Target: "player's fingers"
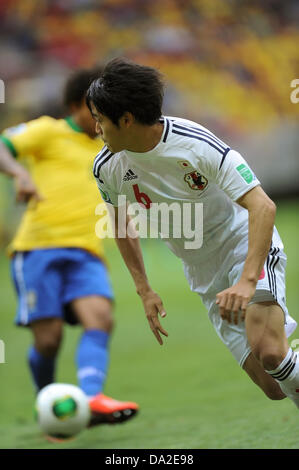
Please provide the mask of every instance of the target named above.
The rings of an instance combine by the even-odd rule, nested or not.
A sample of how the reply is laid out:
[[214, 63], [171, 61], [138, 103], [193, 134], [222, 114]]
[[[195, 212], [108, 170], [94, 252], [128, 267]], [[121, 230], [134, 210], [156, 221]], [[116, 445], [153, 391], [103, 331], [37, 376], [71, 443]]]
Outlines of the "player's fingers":
[[226, 318], [226, 316], [225, 311], [223, 307], [219, 307], [219, 313], [222, 319], [225, 320]]
[[162, 301], [161, 300], [157, 302], [156, 305], [157, 310], [161, 317], [164, 318], [166, 316], [166, 312], [163, 305]]
[[39, 202], [44, 200], [44, 199], [40, 193], [36, 192], [31, 196], [37, 201], [35, 202]]
[[158, 327], [157, 325], [157, 329], [165, 336], [168, 337], [168, 334], [166, 330], [160, 325]]
[[225, 315], [229, 323], [231, 322], [231, 314], [234, 302], [234, 295], [232, 294], [228, 294], [230, 295], [227, 295], [225, 307]]
[[29, 199], [31, 198], [37, 200], [37, 201], [42, 199], [42, 198], [38, 191], [35, 187], [31, 187], [23, 190], [24, 194], [26, 194], [27, 198]]
[[236, 326], [238, 324], [239, 314], [239, 310], [237, 311], [232, 311], [232, 314], [233, 322]]
[[[152, 331], [154, 334], [156, 338], [160, 345], [163, 345], [163, 340], [161, 334], [159, 330], [155, 328], [153, 328]], [[167, 334], [163, 336], [168, 336]]]
[[29, 190], [18, 190], [16, 196], [17, 203], [18, 202], [27, 202], [31, 199], [37, 203], [44, 199], [42, 197], [37, 191], [33, 190], [27, 191]]
[[234, 324], [238, 325], [239, 313], [241, 306], [242, 298], [239, 296], [235, 296], [234, 301], [232, 307], [232, 312], [233, 320]]
[[246, 297], [242, 300], [241, 309], [241, 313], [242, 311], [241, 318], [243, 320], [245, 320], [246, 312], [248, 305], [248, 301], [250, 300]]
[[[169, 336], [168, 335], [167, 331], [163, 328], [159, 321], [158, 316], [157, 318], [157, 314], [155, 314], [153, 318], [153, 324], [155, 328], [165, 336]], [[166, 316], [166, 313], [165, 314]]]
[[[157, 312], [155, 312], [151, 311], [146, 313], [149, 324], [152, 331], [161, 346], [163, 343], [163, 342], [159, 332], [161, 327], [162, 331], [163, 329], [160, 324], [160, 329], [159, 326], [159, 321], [158, 324], [156, 320], [157, 318]], [[167, 336], [167, 335], [168, 334], [164, 335]]]
[[223, 320], [226, 319], [230, 322], [230, 320], [229, 316], [227, 316], [226, 308], [227, 296], [226, 294], [220, 294], [218, 298], [219, 302], [218, 303], [220, 316], [221, 316]]
[[221, 306], [221, 308], [225, 305], [226, 301], [226, 297], [227, 295], [225, 291], [221, 292], [216, 295], [216, 304], [220, 305], [219, 306], [219, 309]]
[[25, 193], [22, 191], [18, 191], [16, 197], [16, 201], [20, 203], [25, 202], [27, 202], [27, 197], [26, 193]]
[[163, 344], [161, 337], [159, 333], [155, 327], [153, 323], [152, 318], [148, 316], [148, 321], [151, 329], [156, 338], [159, 343], [159, 344]]
[[32, 203], [31, 208], [36, 208], [38, 204], [44, 200], [44, 198], [38, 193], [35, 194], [35, 195], [30, 198], [31, 203], [31, 205]]
[[159, 333], [155, 328], [154, 330], [152, 330], [157, 340], [160, 345], [163, 345], [163, 341]]

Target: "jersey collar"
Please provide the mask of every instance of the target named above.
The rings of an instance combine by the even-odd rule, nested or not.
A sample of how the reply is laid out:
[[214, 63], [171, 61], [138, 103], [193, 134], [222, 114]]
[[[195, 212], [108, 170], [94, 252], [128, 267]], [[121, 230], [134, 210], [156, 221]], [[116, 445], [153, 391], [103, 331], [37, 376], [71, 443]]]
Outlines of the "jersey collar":
[[164, 127], [160, 143], [166, 143], [167, 139], [169, 134], [170, 128], [171, 123], [169, 119], [168, 120], [165, 116], [161, 116], [161, 117], [159, 120], [159, 122], [164, 123]]
[[65, 120], [70, 127], [76, 132], [84, 132], [81, 127], [77, 125], [72, 117], [73, 116], [67, 116], [65, 119]]

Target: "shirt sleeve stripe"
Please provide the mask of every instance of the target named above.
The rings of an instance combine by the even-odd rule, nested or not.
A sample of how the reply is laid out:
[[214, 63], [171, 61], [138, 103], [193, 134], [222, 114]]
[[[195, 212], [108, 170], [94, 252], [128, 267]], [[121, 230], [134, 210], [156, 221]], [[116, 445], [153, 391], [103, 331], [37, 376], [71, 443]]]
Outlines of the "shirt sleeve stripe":
[[6, 137], [7, 136], [2, 135], [1, 134], [0, 139], [5, 145], [15, 158], [17, 157], [18, 153], [15, 147], [11, 141], [11, 140]]
[[197, 135], [200, 135], [208, 137], [208, 138], [224, 150], [227, 149], [227, 145], [225, 144], [213, 134], [199, 128], [184, 126], [175, 123], [174, 122], [173, 127], [183, 130], [185, 130], [189, 133], [193, 133]]
[[165, 118], [164, 120], [165, 128], [165, 132], [163, 138], [163, 140], [161, 141], [166, 142], [168, 136], [170, 125], [168, 119]]
[[96, 157], [94, 163], [93, 169], [93, 173], [95, 177], [99, 177], [99, 173], [101, 166], [108, 160], [104, 158], [108, 156], [109, 156], [109, 158], [114, 154], [110, 152], [106, 146], [102, 149], [102, 150]]
[[205, 142], [215, 149], [222, 155], [224, 154], [227, 149], [225, 149], [225, 150], [221, 148], [214, 143], [209, 140], [207, 136], [202, 136], [192, 134], [185, 132], [180, 132], [176, 130], [171, 131], [175, 134], [176, 134], [184, 136]]
[[97, 169], [95, 174], [94, 172], [94, 176], [102, 183], [104, 182], [100, 179], [100, 171], [102, 166], [111, 159], [114, 154], [113, 153], [109, 153], [111, 154], [109, 155], [98, 164]]
[[219, 170], [220, 170], [228, 153], [230, 150], [230, 148], [227, 148], [223, 155], [219, 168]]

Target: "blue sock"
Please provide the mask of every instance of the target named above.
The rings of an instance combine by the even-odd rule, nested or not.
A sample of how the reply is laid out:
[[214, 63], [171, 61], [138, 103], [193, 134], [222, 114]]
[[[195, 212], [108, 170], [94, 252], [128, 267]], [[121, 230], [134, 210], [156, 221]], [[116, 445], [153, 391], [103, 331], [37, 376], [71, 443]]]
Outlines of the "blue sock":
[[28, 356], [28, 360], [33, 380], [37, 391], [41, 390], [45, 386], [53, 382], [54, 381], [55, 363], [55, 358], [48, 358], [42, 355], [36, 350], [33, 345], [29, 350]]
[[91, 329], [84, 332], [79, 343], [77, 351], [77, 364], [79, 385], [86, 395], [90, 396], [94, 396], [102, 391], [107, 372], [109, 356], [108, 347], [109, 334], [103, 330]]

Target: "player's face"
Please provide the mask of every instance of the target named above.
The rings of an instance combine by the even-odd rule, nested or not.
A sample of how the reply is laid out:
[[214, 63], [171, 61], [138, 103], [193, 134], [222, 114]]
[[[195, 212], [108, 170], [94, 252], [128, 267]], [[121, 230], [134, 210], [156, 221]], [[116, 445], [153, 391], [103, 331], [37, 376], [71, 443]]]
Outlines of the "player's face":
[[97, 134], [96, 133], [95, 129], [94, 120], [90, 113], [89, 109], [86, 104], [85, 100], [84, 98], [80, 104], [73, 104], [71, 107], [71, 113], [77, 123], [82, 129], [82, 130], [92, 138], [95, 138]]
[[92, 115], [96, 123], [96, 131], [97, 133], [111, 152], [115, 153], [120, 151], [125, 148], [123, 130], [117, 126], [106, 116], [97, 111], [93, 103], [91, 103]]

